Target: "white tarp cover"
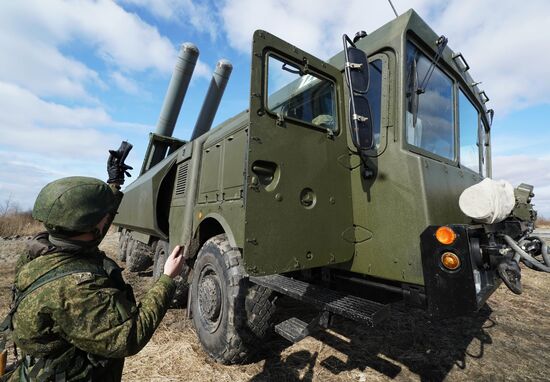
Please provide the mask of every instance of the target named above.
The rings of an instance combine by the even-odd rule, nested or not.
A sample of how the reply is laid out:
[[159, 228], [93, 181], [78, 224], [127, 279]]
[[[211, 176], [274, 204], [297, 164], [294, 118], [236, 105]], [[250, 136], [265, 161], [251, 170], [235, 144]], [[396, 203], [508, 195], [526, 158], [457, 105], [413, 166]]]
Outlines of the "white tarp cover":
[[464, 190], [459, 199], [459, 204], [460, 208], [464, 214], [479, 222], [488, 224], [497, 223], [505, 219], [511, 212], [515, 204], [514, 190], [512, 185], [508, 182], [502, 180], [498, 181], [486, 178], [484, 180]]

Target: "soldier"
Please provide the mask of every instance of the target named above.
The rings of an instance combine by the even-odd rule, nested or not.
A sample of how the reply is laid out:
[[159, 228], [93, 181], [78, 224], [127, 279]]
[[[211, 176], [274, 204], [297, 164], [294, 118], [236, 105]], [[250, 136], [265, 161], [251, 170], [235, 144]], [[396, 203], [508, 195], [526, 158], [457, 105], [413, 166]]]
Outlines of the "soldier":
[[12, 381], [120, 381], [125, 357], [138, 353], [149, 340], [166, 312], [175, 290], [174, 277], [181, 273], [184, 262], [181, 247], [177, 246], [168, 258], [162, 275], [137, 305], [130, 286], [123, 281], [120, 268], [98, 248], [113, 219], [122, 196], [118, 190], [124, 181], [124, 173], [128, 166], [122, 165], [111, 156], [108, 165], [109, 179], [107, 184], [97, 179], [84, 177], [72, 177], [60, 179], [46, 185], [37, 196], [32, 216], [43, 223], [47, 231], [36, 236], [29, 246], [29, 253], [18, 262], [15, 284], [16, 292], [11, 318], [14, 341], [22, 353], [22, 362], [11, 376]]

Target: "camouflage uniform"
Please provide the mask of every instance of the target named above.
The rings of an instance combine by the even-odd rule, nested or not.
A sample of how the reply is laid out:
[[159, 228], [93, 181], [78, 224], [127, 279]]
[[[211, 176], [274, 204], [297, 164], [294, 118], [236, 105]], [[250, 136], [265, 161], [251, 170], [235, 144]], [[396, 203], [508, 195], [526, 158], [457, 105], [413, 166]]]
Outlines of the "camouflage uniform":
[[[39, 235], [30, 243], [28, 255], [18, 262], [15, 285], [20, 292], [31, 286], [36, 286], [47, 276], [50, 280], [29, 293], [20, 303], [13, 316], [13, 338], [22, 353], [24, 361], [12, 375], [10, 381], [24, 380], [111, 381], [120, 381], [125, 357], [135, 354], [145, 346], [165, 314], [175, 290], [174, 280], [163, 274], [137, 305], [131, 287], [123, 281], [120, 268], [94, 245], [83, 246], [69, 240], [62, 240], [45, 233]], [[51, 279], [52, 272], [58, 274], [58, 278]]]

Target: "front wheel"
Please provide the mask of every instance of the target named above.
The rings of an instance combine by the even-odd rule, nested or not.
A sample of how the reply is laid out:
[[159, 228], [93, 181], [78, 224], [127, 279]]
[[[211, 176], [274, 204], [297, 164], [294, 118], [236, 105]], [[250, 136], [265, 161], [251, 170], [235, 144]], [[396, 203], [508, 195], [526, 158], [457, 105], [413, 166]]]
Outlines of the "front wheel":
[[263, 339], [269, 334], [271, 327], [271, 318], [275, 310], [271, 290], [249, 283], [241, 263], [241, 255], [239, 250], [231, 247], [225, 234], [221, 234], [209, 239], [200, 250], [195, 263], [191, 288], [191, 306], [193, 317], [193, 322], [200, 341], [206, 352], [217, 361], [224, 364], [241, 363], [246, 362], [257, 349]]

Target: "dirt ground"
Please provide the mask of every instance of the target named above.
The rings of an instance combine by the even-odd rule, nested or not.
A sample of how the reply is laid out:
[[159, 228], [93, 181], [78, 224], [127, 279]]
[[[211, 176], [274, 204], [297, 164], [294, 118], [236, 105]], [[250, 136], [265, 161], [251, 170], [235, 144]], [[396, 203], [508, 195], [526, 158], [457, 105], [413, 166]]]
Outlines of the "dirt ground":
[[[275, 336], [265, 344], [265, 350], [258, 349], [259, 361], [247, 365], [225, 366], [213, 362], [202, 350], [184, 310], [170, 310], [147, 346], [137, 355], [127, 359], [123, 377], [124, 381], [339, 381], [488, 381], [537, 381], [550, 380], [550, 318], [548, 298], [550, 290], [550, 276], [522, 267], [524, 292], [520, 297], [513, 294], [502, 285], [484, 307], [475, 315], [442, 321], [431, 321], [421, 310], [411, 310], [399, 305], [392, 306], [392, 317], [377, 328], [370, 329], [343, 319], [336, 321], [333, 328], [293, 345], [281, 338]], [[24, 249], [25, 240], [0, 240], [0, 314], [4, 316], [8, 307], [17, 254]], [[151, 284], [151, 277], [141, 277], [125, 272], [126, 280], [133, 284], [138, 296], [144, 293]], [[118, 234], [112, 233], [102, 242], [102, 249], [114, 257], [117, 248]], [[303, 310], [299, 305], [283, 301], [287, 309]]]

